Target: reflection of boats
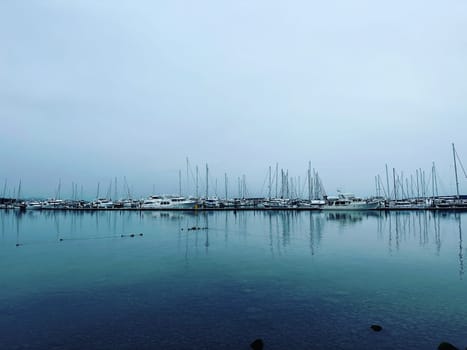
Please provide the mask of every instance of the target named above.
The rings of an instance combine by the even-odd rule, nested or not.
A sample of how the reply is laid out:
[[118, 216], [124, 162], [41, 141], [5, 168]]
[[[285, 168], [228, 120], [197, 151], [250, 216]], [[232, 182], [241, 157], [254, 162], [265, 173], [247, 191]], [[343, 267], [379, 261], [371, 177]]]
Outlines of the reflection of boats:
[[153, 195], [144, 200], [141, 206], [142, 209], [190, 209], [194, 208], [196, 203], [194, 200], [182, 197], [161, 196]]
[[353, 223], [364, 220], [363, 219], [363, 214], [358, 212], [347, 212], [344, 211], [340, 212], [330, 212], [326, 215], [327, 220], [333, 220], [338, 221], [344, 223]]
[[366, 200], [356, 197], [352, 194], [340, 194], [336, 197], [330, 197], [332, 196], [327, 197], [327, 203], [321, 208], [324, 210], [372, 210], [377, 209], [381, 206], [379, 201]]

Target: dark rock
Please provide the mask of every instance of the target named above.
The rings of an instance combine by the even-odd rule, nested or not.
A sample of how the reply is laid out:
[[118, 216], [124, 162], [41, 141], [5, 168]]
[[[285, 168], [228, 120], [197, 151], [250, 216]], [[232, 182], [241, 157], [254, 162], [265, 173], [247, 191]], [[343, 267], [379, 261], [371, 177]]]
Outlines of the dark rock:
[[250, 347], [254, 350], [262, 350], [264, 345], [263, 340], [261, 339], [255, 339], [250, 345]]
[[459, 350], [458, 348], [451, 344], [447, 342], [444, 342], [440, 343], [437, 349], [440, 350]]
[[373, 331], [378, 332], [380, 332], [382, 330], [382, 326], [378, 325], [371, 325], [370, 327]]

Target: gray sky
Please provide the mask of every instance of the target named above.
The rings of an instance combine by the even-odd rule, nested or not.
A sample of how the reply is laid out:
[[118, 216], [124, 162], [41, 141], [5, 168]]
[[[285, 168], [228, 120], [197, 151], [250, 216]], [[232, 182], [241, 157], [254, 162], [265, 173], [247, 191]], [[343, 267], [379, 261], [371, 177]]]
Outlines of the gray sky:
[[[455, 142], [460, 157], [467, 166], [467, 2], [463, 0], [429, 1], [363, 1], [250, 1], [177, 1], [100, 1], [2, 0], [0, 4], [0, 185], [6, 178], [10, 187], [16, 186], [21, 178], [25, 195], [52, 196], [61, 178], [63, 194], [70, 193], [72, 181], [84, 186], [85, 195], [92, 197], [99, 181], [104, 193], [115, 176], [121, 185], [124, 175], [136, 194], [147, 195], [155, 188], [157, 193], [178, 193], [178, 169], [186, 172], [185, 158], [202, 169], [209, 163], [212, 190], [217, 176], [219, 195], [223, 193], [224, 172], [228, 173], [232, 192], [236, 192], [238, 177], [245, 173], [250, 194], [266, 194], [264, 183], [269, 165], [289, 169], [289, 173], [304, 180], [308, 161], [318, 170], [328, 194], [333, 194], [339, 189], [364, 196], [374, 194], [374, 175], [381, 174], [385, 180], [384, 163], [408, 175], [420, 167], [430, 172], [432, 160], [437, 164], [441, 192], [454, 192], [451, 142]], [[467, 179], [461, 177], [461, 189], [467, 193]]]

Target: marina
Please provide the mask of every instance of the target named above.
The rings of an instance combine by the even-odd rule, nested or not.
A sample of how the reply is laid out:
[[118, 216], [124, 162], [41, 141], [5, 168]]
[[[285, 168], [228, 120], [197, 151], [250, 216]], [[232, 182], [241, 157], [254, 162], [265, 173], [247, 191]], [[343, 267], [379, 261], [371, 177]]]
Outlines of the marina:
[[280, 210], [313, 211], [399, 211], [403, 210], [460, 211], [467, 210], [467, 196], [448, 196], [425, 198], [418, 198], [399, 200], [389, 200], [382, 198], [373, 198], [365, 199], [357, 198], [352, 194], [343, 194], [335, 197], [327, 197], [322, 200], [311, 200], [286, 199], [248, 198], [223, 200], [217, 198], [213, 199], [176, 197], [170, 196], [152, 195], [145, 199], [135, 200], [114, 201], [106, 199], [101, 199], [91, 202], [63, 200], [41, 201], [35, 200], [29, 201], [6, 199], [0, 199], [0, 209], [7, 210], [33, 211], [48, 210], [63, 211], [61, 210], [88, 211], [117, 210], [126, 211], [206, 211], [253, 210], [257, 211]]
[[[380, 175], [375, 176], [375, 194], [365, 199], [339, 190], [336, 196], [328, 194], [318, 173], [309, 162], [305, 177], [303, 181], [298, 177], [289, 176], [288, 169], [279, 169], [277, 162], [274, 173], [270, 165], [265, 180], [267, 196], [250, 196], [247, 188], [245, 175], [238, 178], [238, 197], [229, 196], [228, 176], [224, 173], [224, 195], [221, 199], [217, 194], [218, 182], [215, 178], [215, 195], [210, 195], [210, 167], [206, 164], [204, 182], [204, 196], [200, 194], [200, 179], [198, 167], [196, 165], [194, 175], [188, 159], [186, 159], [186, 177], [182, 180], [182, 171], [178, 172], [179, 195], [166, 195], [154, 194], [141, 198], [134, 198], [125, 177], [123, 191], [127, 198], [119, 198], [118, 193], [117, 178], [111, 181], [105, 197], [101, 196], [100, 183], [97, 184], [96, 200], [83, 200], [82, 187], [80, 200], [76, 183], [72, 183], [71, 199], [61, 199], [61, 180], [60, 180], [54, 197], [46, 200], [36, 199], [22, 199], [21, 194], [21, 179], [15, 192], [16, 197], [7, 197], [7, 181], [4, 182], [2, 197], [0, 197], [0, 209], [33, 210], [200, 210], [304, 210], [345, 211], [392, 210], [467, 210], [467, 195], [461, 195], [458, 169], [458, 165], [467, 179], [467, 173], [453, 143], [452, 148], [456, 195], [439, 195], [439, 176], [433, 161], [430, 177], [426, 178], [426, 172], [420, 168], [415, 170], [415, 177], [392, 169], [392, 189], [390, 185], [390, 178], [387, 164], [385, 165], [386, 181], [384, 185]], [[195, 195], [182, 196], [182, 182], [186, 183], [185, 192], [195, 191]], [[193, 189], [190, 190], [190, 180], [193, 180]], [[114, 197], [110, 196], [114, 189]]]

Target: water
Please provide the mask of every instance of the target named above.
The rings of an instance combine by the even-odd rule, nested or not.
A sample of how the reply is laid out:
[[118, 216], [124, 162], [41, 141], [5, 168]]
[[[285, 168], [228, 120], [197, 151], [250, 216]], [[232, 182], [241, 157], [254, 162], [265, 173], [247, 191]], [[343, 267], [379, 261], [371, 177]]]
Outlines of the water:
[[[467, 286], [464, 274], [464, 256], [467, 252], [462, 242], [462, 222], [466, 221], [466, 214], [417, 212], [383, 213], [235, 212], [192, 213], [112, 212], [77, 213], [67, 212], [28, 212], [0, 211], [0, 347], [6, 349], [248, 349], [250, 342], [257, 338], [265, 339], [265, 349], [436, 349], [440, 341], [448, 341], [463, 349], [467, 344]], [[378, 334], [369, 329], [370, 324], [381, 324], [384, 329]]]

